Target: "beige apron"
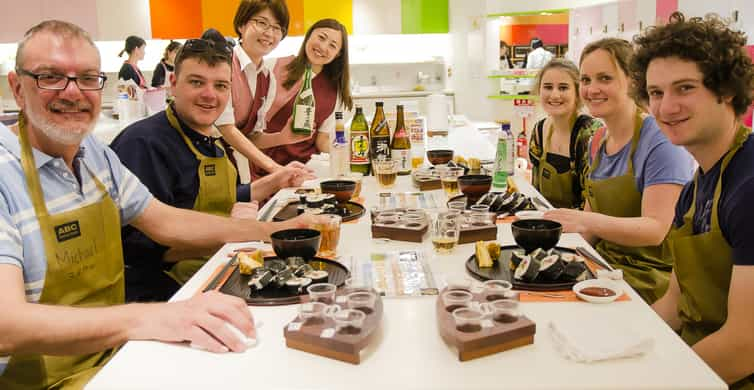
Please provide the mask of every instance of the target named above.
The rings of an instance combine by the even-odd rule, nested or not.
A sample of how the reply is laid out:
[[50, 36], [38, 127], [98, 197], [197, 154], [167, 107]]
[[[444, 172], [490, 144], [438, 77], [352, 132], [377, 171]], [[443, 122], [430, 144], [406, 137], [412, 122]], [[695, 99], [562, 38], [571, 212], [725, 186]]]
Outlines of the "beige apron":
[[[721, 193], [723, 174], [729, 163], [749, 135], [750, 129], [741, 126], [730, 150], [723, 159], [714, 194], [710, 220], [710, 230], [704, 233], [693, 235], [693, 220], [696, 207], [696, 196], [698, 189], [698, 173], [695, 177], [693, 199], [690, 210], [684, 215], [684, 225], [680, 228], [673, 228], [667, 238], [666, 243], [672, 257], [675, 261], [675, 271], [681, 293], [678, 310], [682, 323], [680, 333], [685, 342], [692, 346], [707, 336], [717, 331], [726, 322], [728, 297], [733, 265], [732, 251], [721, 231], [718, 216], [718, 209]], [[754, 375], [733, 385], [730, 389], [754, 389]]]
[[[119, 210], [102, 183], [90, 172], [97, 188], [105, 194], [100, 202], [72, 210], [52, 215], [48, 212], [30, 144], [26, 133], [24, 117], [22, 112], [19, 116], [19, 140], [21, 147], [21, 162], [26, 178], [28, 189], [37, 218], [44, 243], [47, 266], [44, 284], [39, 303], [44, 304], [84, 307], [97, 307], [123, 304], [125, 299], [120, 217]], [[97, 371], [112, 355], [114, 349], [102, 352], [75, 356], [52, 356], [35, 354], [13, 355], [5, 371], [0, 377], [0, 389], [38, 389], [42, 388], [67, 389], [81, 389]]]
[[[576, 200], [573, 191], [573, 183], [577, 175], [574, 155], [570, 156], [571, 146], [569, 141], [569, 151], [570, 169], [562, 173], [558, 173], [557, 169], [547, 161], [547, 157], [550, 144], [554, 130], [551, 123], [546, 139], [542, 143], [543, 151], [533, 181], [536, 185], [540, 193], [556, 208], [572, 208]], [[572, 118], [570, 128], [575, 131], [573, 128], [576, 118]], [[569, 134], [569, 139], [573, 138]]]
[[[237, 172], [231, 161], [226, 156], [220, 157], [209, 157], [199, 152], [183, 131], [171, 107], [167, 107], [166, 111], [167, 117], [171, 125], [181, 136], [188, 147], [200, 163], [198, 167], [199, 190], [192, 210], [223, 216], [229, 216], [233, 205], [236, 201], [236, 192]], [[206, 262], [207, 258], [200, 259], [188, 259], [179, 261], [166, 273], [182, 285], [191, 278]]]
[[[601, 239], [596, 246], [596, 250], [612, 265], [623, 270], [625, 279], [647, 303], [651, 304], [664, 295], [668, 285], [670, 272], [672, 268], [672, 259], [662, 259], [662, 246], [631, 247], [621, 245]], [[633, 159], [641, 133], [642, 119], [638, 110], [635, 117], [636, 122], [627, 163], [627, 172], [623, 175], [601, 180], [592, 180], [591, 175], [600, 164], [600, 153], [597, 154], [586, 178], [586, 198], [590, 205], [592, 211], [615, 217], [637, 217], [641, 216], [642, 193], [637, 190], [634, 173]], [[600, 143], [606, 143], [607, 136]]]

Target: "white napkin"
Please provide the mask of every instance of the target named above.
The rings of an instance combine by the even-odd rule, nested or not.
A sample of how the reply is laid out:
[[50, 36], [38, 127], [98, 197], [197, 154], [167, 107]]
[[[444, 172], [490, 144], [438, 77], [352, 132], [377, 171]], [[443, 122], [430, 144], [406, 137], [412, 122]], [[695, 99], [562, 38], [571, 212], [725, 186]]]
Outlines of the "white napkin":
[[562, 319], [550, 322], [549, 326], [553, 342], [557, 351], [566, 358], [575, 361], [584, 363], [638, 356], [648, 352], [653, 348], [654, 339], [646, 334], [637, 333], [635, 329], [630, 328], [618, 321], [607, 318], [590, 318], [586, 320], [582, 318]]
[[307, 163], [306, 166], [312, 169], [318, 178], [328, 177], [330, 175], [330, 171], [329, 154], [325, 153], [319, 154], [313, 154], [310, 159]]

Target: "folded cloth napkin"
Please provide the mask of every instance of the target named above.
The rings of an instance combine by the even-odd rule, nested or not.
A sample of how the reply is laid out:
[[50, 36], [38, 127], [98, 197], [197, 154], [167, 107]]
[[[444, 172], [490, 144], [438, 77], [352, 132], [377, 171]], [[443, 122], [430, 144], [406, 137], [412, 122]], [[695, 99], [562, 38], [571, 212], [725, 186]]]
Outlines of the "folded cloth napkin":
[[572, 319], [560, 319], [550, 322], [549, 326], [553, 342], [557, 351], [567, 359], [585, 363], [606, 360], [637, 356], [641, 355], [651, 350], [654, 344], [654, 339], [646, 334], [641, 334], [617, 320], [606, 318], [591, 318], [586, 322], [582, 317]]

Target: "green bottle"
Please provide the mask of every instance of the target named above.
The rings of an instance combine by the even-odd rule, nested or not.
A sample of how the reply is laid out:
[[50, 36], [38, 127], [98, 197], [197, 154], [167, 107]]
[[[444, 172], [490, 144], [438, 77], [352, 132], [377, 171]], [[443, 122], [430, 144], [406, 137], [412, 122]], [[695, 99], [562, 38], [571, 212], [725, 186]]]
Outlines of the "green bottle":
[[350, 126], [350, 146], [351, 150], [350, 165], [350, 171], [357, 172], [366, 175], [369, 173], [370, 163], [370, 153], [369, 126], [363, 112], [362, 107], [357, 105], [355, 114]]
[[292, 129], [293, 133], [303, 135], [309, 135], [313, 132], [315, 115], [315, 99], [311, 81], [312, 73], [311, 66], [307, 66], [304, 76], [304, 81], [300, 90], [294, 101], [293, 120], [293, 124]]

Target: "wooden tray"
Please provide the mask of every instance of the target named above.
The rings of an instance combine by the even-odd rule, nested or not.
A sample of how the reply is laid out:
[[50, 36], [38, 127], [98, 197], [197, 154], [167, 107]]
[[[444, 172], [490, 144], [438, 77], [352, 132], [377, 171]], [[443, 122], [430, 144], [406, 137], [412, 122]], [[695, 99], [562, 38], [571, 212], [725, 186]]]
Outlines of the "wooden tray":
[[463, 224], [459, 231], [459, 237], [458, 244], [472, 243], [478, 241], [492, 241], [497, 239], [497, 234], [498, 232], [497, 225], [493, 224], [481, 226], [477, 226], [472, 224]]
[[[367, 314], [360, 332], [356, 335], [336, 333], [330, 338], [320, 337], [323, 330], [336, 327], [333, 319], [327, 318], [321, 323], [308, 325], [304, 322], [299, 330], [292, 330], [291, 323], [302, 323], [298, 317], [284, 327], [284, 335], [287, 347], [322, 356], [354, 364], [360, 364], [361, 359], [360, 353], [371, 341], [376, 330], [381, 324], [383, 313], [383, 305], [379, 294], [371, 290], [377, 296], [373, 313]], [[342, 308], [346, 308], [345, 295], [351, 292], [346, 289], [340, 289], [336, 294], [336, 304]]]
[[[260, 291], [251, 292], [248, 283], [250, 276], [240, 274], [237, 265], [227, 267], [222, 271], [216, 275], [205, 290], [217, 289], [226, 294], [237, 296], [245, 300], [248, 305], [263, 306], [269, 306], [295, 304], [308, 299], [306, 292], [300, 294], [294, 294], [290, 292], [285, 288], [278, 288], [274, 286], [268, 286]], [[342, 286], [350, 275], [349, 270], [340, 263], [327, 259], [315, 257], [307, 262], [315, 269], [320, 270], [326, 270], [329, 274], [327, 282], [338, 286]], [[275, 255], [270, 257], [265, 257], [265, 262], [271, 260], [278, 259]]]
[[[495, 262], [492, 268], [479, 268], [474, 254], [466, 262], [466, 270], [475, 278], [482, 281], [491, 280], [506, 280], [512, 283], [514, 289], [536, 291], [557, 291], [570, 290], [578, 281], [558, 281], [550, 283], [544, 282], [533, 282], [529, 283], [520, 281], [513, 278], [513, 270], [510, 269], [510, 263], [511, 253], [515, 250], [521, 250], [523, 249], [515, 245], [509, 246], [502, 246], [499, 261]], [[575, 254], [578, 254], [574, 250], [562, 247], [555, 247], [558, 251]], [[592, 271], [587, 267], [590, 279], [595, 277]]]
[[[346, 215], [338, 214], [336, 215], [341, 215], [343, 223], [360, 218], [365, 213], [365, 209], [360, 203], [349, 201], [344, 204], [348, 212]], [[300, 202], [296, 201], [288, 204], [284, 207], [273, 217], [273, 221], [280, 222], [296, 217], [298, 215], [297, 208]]]
[[424, 170], [420, 172], [432, 174], [431, 177], [426, 177], [422, 175], [417, 175], [418, 172], [415, 169], [412, 173], [412, 179], [413, 185], [421, 191], [437, 190], [442, 188], [441, 183], [440, 177], [432, 170]]
[[[372, 215], [372, 223], [371, 228], [372, 234], [372, 238], [387, 238], [393, 240], [421, 243], [429, 228], [428, 216], [424, 213], [425, 218], [419, 222], [407, 224], [402, 221], [398, 221], [391, 224], [376, 223], [375, 220], [378, 215]], [[381, 213], [401, 213], [406, 210], [402, 208], [382, 210]]]
[[[479, 331], [471, 333], [463, 332], [456, 329], [455, 321], [450, 313], [445, 308], [440, 295], [436, 300], [436, 312], [439, 332], [444, 341], [457, 349], [460, 361], [466, 361], [490, 355], [526, 345], [533, 344], [536, 331], [535, 323], [523, 315], [514, 323], [501, 323], [490, 319], [493, 327], [484, 327]], [[486, 298], [485, 293], [477, 294], [472, 293], [474, 301], [485, 302]]]

